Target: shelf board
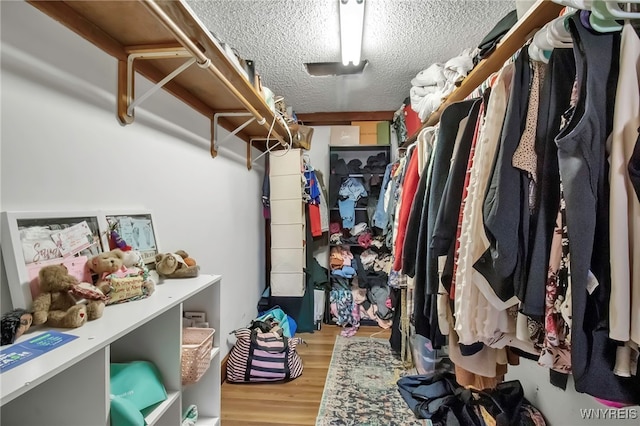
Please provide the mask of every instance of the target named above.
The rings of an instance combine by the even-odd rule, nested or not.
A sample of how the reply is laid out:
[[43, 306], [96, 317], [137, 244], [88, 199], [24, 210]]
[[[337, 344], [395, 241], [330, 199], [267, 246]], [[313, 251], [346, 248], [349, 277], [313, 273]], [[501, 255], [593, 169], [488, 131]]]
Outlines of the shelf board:
[[148, 426], [153, 426], [162, 416], [169, 408], [172, 404], [178, 401], [180, 396], [180, 392], [176, 391], [171, 392], [167, 392], [167, 399], [159, 404], [154, 410], [145, 417], [145, 421]]
[[[275, 116], [262, 97], [227, 57], [222, 47], [191, 9], [183, 0], [169, 1], [141, 0], [129, 1], [46, 1], [26, 0], [32, 5], [120, 61], [126, 62], [128, 54], [132, 49], [170, 47], [189, 49], [161, 20], [152, 9], [161, 10], [211, 62], [212, 68], [203, 68], [194, 64], [168, 82], [162, 88], [210, 119], [217, 112], [248, 112], [247, 103], [266, 120], [262, 125], [255, 120], [236, 135], [247, 142], [254, 137], [266, 137]], [[149, 59], [134, 61], [135, 71], [156, 84], [185, 62], [184, 58], [170, 59]], [[246, 121], [249, 117], [220, 117], [219, 124], [231, 132]], [[283, 124], [276, 119], [272, 137], [282, 137], [288, 133]]]
[[357, 145], [345, 146], [329, 145], [330, 151], [390, 151], [390, 145]]
[[416, 133], [410, 136], [402, 145], [407, 146], [416, 141], [418, 135], [422, 129], [437, 124], [444, 109], [452, 103], [464, 100], [493, 73], [499, 70], [509, 58], [513, 55], [532, 37], [535, 32], [557, 16], [564, 6], [548, 0], [538, 0], [503, 37], [491, 55], [479, 62], [462, 82], [442, 103], [438, 109], [429, 116]]
[[[0, 405], [3, 405], [86, 358], [132, 331], [150, 321], [211, 285], [220, 282], [222, 276], [201, 274], [197, 278], [175, 279], [156, 286], [155, 292], [148, 298], [131, 302], [106, 306], [102, 318], [88, 322], [79, 328], [62, 330], [63, 332], [79, 337], [62, 346], [3, 373], [0, 378]], [[32, 338], [50, 328], [39, 326], [19, 338], [17, 343]]]
[[[364, 177], [364, 174], [362, 173], [351, 173], [347, 176], [352, 177], [360, 177], [360, 178]], [[369, 173], [373, 176], [378, 176], [383, 177], [384, 175], [384, 173]]]
[[217, 417], [199, 417], [196, 423], [196, 426], [219, 426], [221, 420]]
[[220, 349], [219, 347], [215, 347], [211, 349], [210, 359], [212, 360], [220, 353]]

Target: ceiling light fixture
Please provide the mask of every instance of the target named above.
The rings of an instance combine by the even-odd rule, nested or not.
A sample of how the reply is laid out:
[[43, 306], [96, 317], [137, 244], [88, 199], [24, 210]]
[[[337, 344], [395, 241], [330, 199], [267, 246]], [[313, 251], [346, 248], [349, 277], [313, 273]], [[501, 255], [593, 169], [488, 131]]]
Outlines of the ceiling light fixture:
[[359, 65], [361, 56], [365, 4], [365, 0], [339, 0], [340, 28], [341, 48], [342, 62], [345, 66], [352, 62], [354, 66]]

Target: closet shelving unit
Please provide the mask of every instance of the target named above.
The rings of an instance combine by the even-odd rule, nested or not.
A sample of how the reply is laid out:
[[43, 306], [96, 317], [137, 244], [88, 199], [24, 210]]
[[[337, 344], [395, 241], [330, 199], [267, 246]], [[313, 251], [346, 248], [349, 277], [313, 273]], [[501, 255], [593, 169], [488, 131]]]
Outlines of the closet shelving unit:
[[438, 123], [442, 112], [452, 103], [464, 100], [477, 88], [495, 72], [499, 70], [509, 58], [513, 55], [532, 37], [535, 32], [557, 16], [564, 6], [548, 0], [538, 0], [518, 21], [500, 41], [491, 55], [479, 62], [461, 83], [442, 103], [438, 109], [429, 116], [416, 133], [408, 137], [402, 146], [407, 146], [416, 141], [418, 135], [422, 129], [432, 126]]
[[[154, 363], [160, 371], [168, 397], [145, 416], [146, 425], [179, 425], [185, 409], [193, 403], [197, 406], [199, 414], [197, 426], [214, 426], [220, 424], [220, 294], [221, 276], [200, 274], [197, 278], [167, 280], [156, 286], [156, 291], [149, 298], [106, 307], [102, 317], [75, 329], [58, 330], [78, 337], [74, 340], [2, 373], [0, 391], [2, 425], [104, 425], [109, 423], [110, 397], [109, 370], [110, 364], [144, 360]], [[181, 379], [181, 355], [182, 317], [184, 311], [201, 311], [206, 313], [208, 322], [215, 331], [210, 366], [198, 382], [183, 387]], [[20, 337], [17, 343], [37, 336], [40, 330], [34, 330]]]
[[[162, 1], [148, 0], [117, 0], [95, 1], [87, 0], [51, 1], [26, 1], [118, 60], [118, 86], [117, 100], [118, 118], [124, 125], [134, 122], [134, 108], [161, 87], [211, 120], [211, 156], [217, 155], [219, 125], [246, 141], [248, 153], [251, 144], [264, 151], [269, 130], [275, 120], [270, 138], [284, 143], [283, 136], [288, 134], [284, 124], [278, 120], [263, 98], [226, 55], [223, 48], [183, 0]], [[149, 91], [135, 99], [134, 76], [136, 72], [155, 84]]]
[[[390, 145], [364, 145], [342, 146], [331, 145], [329, 148], [330, 155], [335, 154], [344, 159], [347, 164], [350, 160], [359, 159], [364, 167], [367, 163], [368, 156], [374, 156], [380, 153], [384, 153], [389, 164], [391, 157]], [[356, 206], [356, 223], [365, 221], [369, 223], [366, 207], [360, 207]], [[331, 221], [339, 221], [339, 206], [329, 206]], [[364, 178], [364, 173], [349, 173], [347, 177], [360, 179]], [[382, 179], [385, 173], [373, 173]]]
[[[391, 160], [391, 145], [359, 145], [345, 146], [329, 145], [329, 155], [336, 154], [347, 162], [355, 159], [360, 160], [364, 167], [367, 163], [367, 159], [380, 153], [385, 153], [387, 165]], [[355, 223], [365, 222], [369, 224], [370, 220], [367, 207], [355, 206]], [[345, 243], [335, 244], [328, 241], [329, 252], [329, 256], [331, 248], [336, 247], [345, 246], [359, 253], [365, 250], [357, 243]], [[342, 222], [338, 205], [329, 206], [329, 216], [330, 222], [337, 222], [341, 224]], [[325, 295], [325, 309], [324, 322], [328, 324], [334, 324], [329, 313], [329, 306], [328, 302], [330, 297], [328, 291]], [[346, 177], [360, 179], [364, 178], [364, 173], [349, 173]], [[377, 325], [376, 321], [370, 320], [362, 320], [361, 325]], [[370, 175], [378, 175], [382, 181], [384, 173], [374, 173]], [[328, 270], [329, 280], [331, 283], [331, 270]]]

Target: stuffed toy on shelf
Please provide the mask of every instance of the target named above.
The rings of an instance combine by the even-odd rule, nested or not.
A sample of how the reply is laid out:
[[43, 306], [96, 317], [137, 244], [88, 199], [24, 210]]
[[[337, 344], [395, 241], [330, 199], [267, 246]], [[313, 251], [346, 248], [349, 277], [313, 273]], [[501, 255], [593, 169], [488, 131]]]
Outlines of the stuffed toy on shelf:
[[92, 272], [98, 275], [96, 286], [107, 295], [106, 305], [136, 300], [148, 297], [155, 291], [155, 283], [150, 276], [149, 271], [143, 261], [139, 252], [135, 251], [124, 252], [118, 248], [110, 251], [97, 255], [88, 260], [87, 265]]
[[[45, 324], [52, 327], [67, 328], [76, 328], [82, 326], [89, 320], [97, 319], [102, 316], [105, 304], [100, 296], [100, 292], [89, 283], [83, 285], [73, 276], [69, 274], [67, 268], [63, 265], [50, 265], [42, 268], [38, 273], [40, 294], [34, 299], [32, 308], [34, 325]], [[80, 302], [73, 296], [74, 292], [84, 298]]]
[[189, 278], [198, 276], [199, 268], [194, 259], [189, 256], [188, 253], [183, 250], [179, 250], [171, 253], [165, 253], [157, 254], [155, 258], [156, 262], [156, 270], [160, 276], [168, 278]]
[[0, 345], [4, 346], [12, 343], [29, 329], [33, 320], [32, 312], [21, 308], [17, 308], [2, 315], [0, 328], [1, 332], [1, 340]]

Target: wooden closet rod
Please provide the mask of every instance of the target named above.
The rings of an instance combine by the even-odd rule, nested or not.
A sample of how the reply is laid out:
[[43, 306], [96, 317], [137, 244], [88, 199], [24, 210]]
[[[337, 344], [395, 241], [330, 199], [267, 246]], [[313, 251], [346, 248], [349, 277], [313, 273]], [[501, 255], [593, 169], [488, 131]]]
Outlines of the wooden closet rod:
[[513, 55], [531, 38], [533, 34], [547, 23], [558, 16], [564, 6], [548, 0], [538, 0], [517, 22], [500, 41], [493, 52], [486, 58], [479, 62], [455, 90], [445, 99], [437, 110], [432, 113], [415, 134], [411, 135], [401, 146], [405, 147], [415, 142], [419, 133], [425, 128], [433, 126], [438, 123], [441, 115], [445, 108], [452, 103], [463, 100], [467, 97], [495, 72], [499, 70], [509, 58]]
[[[197, 62], [203, 66], [218, 78], [224, 85], [242, 104], [255, 118], [257, 122], [267, 129], [271, 128], [271, 121], [263, 117], [244, 97], [236, 88], [211, 62], [211, 61], [172, 19], [158, 6], [154, 0], [143, 0], [143, 4], [156, 16], [173, 35], [181, 45], [191, 53], [197, 60]], [[272, 130], [272, 136], [283, 144], [285, 143], [281, 136]]]

